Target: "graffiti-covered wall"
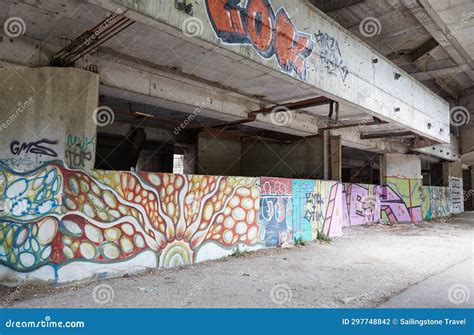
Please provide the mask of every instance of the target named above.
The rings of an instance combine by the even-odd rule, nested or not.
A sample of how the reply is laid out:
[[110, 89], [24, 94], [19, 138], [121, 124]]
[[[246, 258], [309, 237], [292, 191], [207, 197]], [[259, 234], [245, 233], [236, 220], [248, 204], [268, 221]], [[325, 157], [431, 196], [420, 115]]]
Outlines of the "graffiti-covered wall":
[[454, 213], [450, 207], [451, 202], [448, 188], [440, 187], [422, 186], [422, 181], [417, 179], [388, 178], [385, 185], [380, 185], [344, 184], [344, 202], [343, 206], [344, 216], [343, 225], [348, 226], [384, 222], [420, 222], [426, 220], [445, 218]]
[[177, 267], [227, 256], [239, 251], [255, 250], [263, 247], [291, 246], [300, 242], [315, 240], [320, 233], [330, 237], [342, 236], [342, 227], [383, 221], [398, 222], [415, 222], [449, 215], [452, 208], [447, 188], [423, 187], [420, 180], [391, 179], [384, 186], [344, 184], [333, 181], [284, 179], [264, 177], [260, 178], [184, 175], [178, 174], [72, 170], [54, 161], [29, 172], [16, 172], [0, 162], [0, 280], [4, 283], [15, 283], [27, 278], [59, 283], [115, 276], [151, 269]]
[[1, 68], [0, 73], [3, 85], [9, 89], [0, 90], [0, 143], [1, 149], [0, 162], [16, 171], [29, 172], [49, 162], [60, 160], [64, 161], [66, 165], [72, 168], [90, 169], [94, 167], [96, 143], [96, 129], [98, 124], [98, 117], [105, 116], [103, 112], [95, 113], [99, 96], [99, 75], [90, 71], [73, 68], [41, 67], [34, 68]]
[[27, 276], [59, 283], [95, 277], [105, 277], [152, 268], [176, 267], [225, 256], [233, 253], [235, 249], [250, 250], [263, 247], [265, 240], [259, 225], [260, 191], [259, 178], [208, 176], [191, 176], [167, 174], [94, 171], [89, 173], [68, 169], [57, 163], [44, 166], [30, 173], [18, 174], [2, 164], [1, 169], [0, 189], [2, 208], [0, 219], [0, 263], [7, 270], [2, 272], [2, 280]]

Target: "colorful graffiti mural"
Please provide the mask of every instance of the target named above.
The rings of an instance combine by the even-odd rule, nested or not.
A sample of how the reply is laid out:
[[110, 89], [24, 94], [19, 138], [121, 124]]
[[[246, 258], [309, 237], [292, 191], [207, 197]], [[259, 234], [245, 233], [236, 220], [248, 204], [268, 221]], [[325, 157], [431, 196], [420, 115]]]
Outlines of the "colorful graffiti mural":
[[264, 237], [266, 246], [270, 247], [277, 246], [290, 246], [293, 242], [293, 237], [292, 214], [293, 207], [292, 203], [293, 199], [293, 187], [291, 179], [261, 177], [261, 194], [260, 203], [261, 209], [259, 213], [259, 221], [261, 226], [264, 231]]
[[315, 240], [320, 232], [331, 237], [342, 235], [342, 213], [341, 209], [342, 197], [342, 186], [339, 182], [314, 180], [293, 180], [293, 187], [294, 193], [293, 200], [294, 205], [293, 224], [293, 228], [295, 240], [300, 239], [304, 241]]
[[302, 241], [315, 240], [320, 232], [331, 237], [342, 235], [342, 227], [383, 221], [398, 222], [413, 222], [449, 216], [451, 208], [448, 188], [423, 187], [420, 180], [389, 179], [387, 185], [380, 186], [352, 184], [343, 185], [336, 181], [298, 180], [265, 177], [259, 178], [185, 175], [178, 174], [72, 170], [55, 161], [27, 173], [15, 172], [5, 165], [0, 164], [0, 265], [2, 272], [1, 278], [35, 278], [58, 283], [98, 277], [102, 278], [152, 268], [177, 267], [227, 256], [238, 250], [254, 250], [265, 247], [290, 246]]
[[344, 184], [343, 198], [345, 202], [343, 205], [344, 215], [344, 226], [349, 226], [366, 224], [380, 221], [381, 206], [380, 195], [380, 189], [374, 185], [350, 184]]
[[[0, 263], [16, 271], [31, 272], [46, 266], [51, 267], [55, 277], [49, 280], [61, 281], [58, 274], [62, 268], [74, 264], [110, 265], [115, 262], [126, 262], [146, 251], [157, 259], [150, 263], [157, 267], [174, 267], [232, 254], [235, 247], [259, 248], [263, 246], [258, 218], [260, 203], [259, 178], [203, 176], [190, 176], [167, 174], [94, 171], [89, 174], [81, 171], [72, 171], [59, 164], [50, 164], [28, 174], [20, 175], [3, 166], [0, 187], [0, 200], [4, 204], [0, 219]], [[98, 269], [84, 271], [90, 274]]]
[[447, 217], [453, 213], [449, 208], [449, 201], [448, 188], [440, 187], [422, 186], [422, 180], [392, 178], [388, 178], [386, 185], [379, 186], [373, 185], [349, 184], [344, 184], [344, 226], [348, 226], [384, 222], [420, 222], [424, 220], [428, 220]]
[[224, 43], [250, 45], [261, 57], [268, 59], [275, 57], [282, 71], [291, 74], [295, 74], [301, 80], [305, 79], [308, 66], [307, 59], [311, 56], [314, 43], [310, 34], [298, 31], [287, 11], [282, 6], [276, 13], [269, 0], [248, 0], [245, 8], [241, 6], [241, 0], [206, 0], [205, 3], [209, 20], [218, 38]]
[[422, 180], [408, 179], [403, 179], [391, 177], [386, 179], [385, 184], [381, 188], [380, 194], [381, 210], [381, 220], [392, 222], [416, 222], [423, 221], [422, 207], [419, 195], [419, 189], [422, 184]]

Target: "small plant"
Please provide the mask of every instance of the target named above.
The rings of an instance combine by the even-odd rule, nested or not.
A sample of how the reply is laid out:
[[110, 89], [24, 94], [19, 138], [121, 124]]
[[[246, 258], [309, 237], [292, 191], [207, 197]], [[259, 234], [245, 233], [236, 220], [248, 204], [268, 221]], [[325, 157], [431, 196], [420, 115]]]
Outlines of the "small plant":
[[327, 236], [324, 232], [318, 230], [317, 236], [317, 240], [320, 241], [331, 243], [333, 241], [331, 237]]
[[242, 249], [241, 251], [239, 246], [237, 246], [234, 250], [234, 252], [230, 256], [238, 258], [245, 257], [251, 252], [243, 250]]
[[295, 246], [303, 246], [307, 245], [307, 242], [303, 240], [304, 239], [300, 236], [296, 237], [295, 238]]

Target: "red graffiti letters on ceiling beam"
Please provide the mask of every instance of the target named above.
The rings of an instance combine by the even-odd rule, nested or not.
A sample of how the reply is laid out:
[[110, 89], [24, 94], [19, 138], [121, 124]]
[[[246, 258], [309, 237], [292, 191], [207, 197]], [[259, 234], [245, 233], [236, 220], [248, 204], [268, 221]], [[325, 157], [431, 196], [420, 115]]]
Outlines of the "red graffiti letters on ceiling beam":
[[250, 44], [264, 58], [268, 59], [275, 56], [282, 70], [287, 73], [291, 74], [295, 73], [300, 80], [306, 79], [307, 66], [307, 60], [312, 53], [314, 44], [310, 34], [299, 32], [285, 9], [281, 8], [275, 13], [269, 0], [248, 0], [245, 8], [240, 6], [242, 0], [206, 0], [206, 6], [209, 19], [217, 36], [222, 42], [230, 44]]

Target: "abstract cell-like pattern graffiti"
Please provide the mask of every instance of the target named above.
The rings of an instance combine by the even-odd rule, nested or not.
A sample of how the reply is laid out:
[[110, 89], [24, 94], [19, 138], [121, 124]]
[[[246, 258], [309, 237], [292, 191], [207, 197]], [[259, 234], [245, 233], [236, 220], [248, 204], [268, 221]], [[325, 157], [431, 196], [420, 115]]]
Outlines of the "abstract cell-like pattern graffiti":
[[212, 250], [221, 249], [221, 254], [231, 254], [235, 247], [258, 247], [263, 245], [258, 217], [260, 205], [259, 178], [207, 176], [191, 176], [167, 174], [93, 171], [89, 174], [68, 169], [59, 164], [51, 164], [29, 174], [19, 175], [3, 167], [0, 200], [4, 203], [0, 224], [0, 263], [16, 271], [31, 272], [45, 266], [51, 266], [58, 282], [58, 270], [70, 264], [110, 264], [129, 261], [144, 252], [156, 258], [152, 263], [159, 267], [174, 267], [212, 258]]
[[49, 214], [59, 214], [61, 209], [62, 181], [61, 173], [56, 165], [52, 165], [39, 170], [31, 174], [17, 174], [4, 165], [0, 165], [0, 194], [4, 194], [0, 199], [1, 203], [0, 210], [0, 220], [29, 221], [35, 220]]

